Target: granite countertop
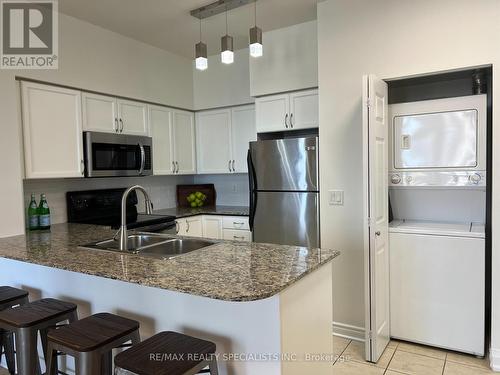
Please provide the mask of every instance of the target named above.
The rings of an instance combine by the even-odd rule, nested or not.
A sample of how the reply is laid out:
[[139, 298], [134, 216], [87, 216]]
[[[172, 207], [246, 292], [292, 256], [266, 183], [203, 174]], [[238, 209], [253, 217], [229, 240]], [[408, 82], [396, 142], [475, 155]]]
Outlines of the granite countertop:
[[241, 242], [219, 241], [214, 245], [168, 260], [79, 248], [80, 245], [112, 237], [116, 233], [106, 227], [82, 224], [54, 224], [49, 232], [31, 232], [24, 235], [0, 239], [0, 257], [86, 274], [175, 291], [227, 301], [252, 301], [267, 298], [277, 294], [317, 268], [328, 263], [337, 256], [340, 252], [324, 249], [309, 249], [301, 247]]
[[177, 218], [181, 218], [199, 215], [214, 215], [237, 216], [249, 216], [249, 208], [245, 206], [206, 206], [208, 207], [194, 208], [182, 207], [178, 207], [156, 210], [155, 209], [154, 214], [174, 216]]

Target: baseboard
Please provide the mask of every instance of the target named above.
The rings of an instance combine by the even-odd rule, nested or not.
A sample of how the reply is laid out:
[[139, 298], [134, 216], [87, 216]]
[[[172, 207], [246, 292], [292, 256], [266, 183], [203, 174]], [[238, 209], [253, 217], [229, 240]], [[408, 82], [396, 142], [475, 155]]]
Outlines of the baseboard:
[[333, 334], [336, 336], [346, 338], [352, 340], [364, 342], [365, 340], [365, 331], [364, 327], [360, 327], [352, 325], [342, 323], [338, 322], [333, 322]]
[[500, 372], [500, 349], [498, 349], [490, 348], [490, 366], [492, 370], [496, 372]]

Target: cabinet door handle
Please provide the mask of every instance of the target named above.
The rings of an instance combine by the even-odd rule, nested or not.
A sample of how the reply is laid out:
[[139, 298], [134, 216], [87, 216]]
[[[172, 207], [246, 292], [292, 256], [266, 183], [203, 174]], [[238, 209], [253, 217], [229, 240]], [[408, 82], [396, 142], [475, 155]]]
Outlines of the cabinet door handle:
[[119, 131], [118, 119], [116, 118], [115, 118], [114, 122], [115, 120], [114, 127], [114, 131], [117, 132]]
[[235, 160], [232, 160], [232, 168], [233, 172], [236, 172], [235, 167]]
[[241, 236], [233, 236], [233, 239], [238, 240], [245, 240], [245, 237]]
[[186, 219], [186, 233], [188, 233], [190, 228], [189, 220], [188, 222]]
[[228, 165], [229, 172], [232, 172], [231, 167], [231, 160], [229, 160]]
[[242, 222], [233, 222], [233, 225], [244, 225], [244, 223]]
[[288, 112], [285, 117], [285, 127], [288, 128], [288, 124], [287, 119], [288, 121]]
[[85, 163], [83, 159], [81, 161], [81, 173], [83, 177], [85, 174]]
[[175, 173], [176, 172], [176, 168], [175, 163], [176, 162], [172, 161], [172, 173]]
[[290, 128], [293, 128], [293, 114], [294, 113], [290, 114], [290, 119], [289, 124], [290, 122]]
[[176, 221], [175, 226], [176, 230], [175, 228], [176, 231], [176, 234], [178, 234], [180, 229], [179, 223]]
[[121, 126], [120, 129], [120, 133], [122, 133], [124, 129], [124, 124], [122, 119], [120, 117], [119, 121]]
[[381, 234], [381, 232], [380, 231], [376, 231], [375, 234], [376, 236], [380, 236]]
[[176, 160], [175, 162], [176, 166], [176, 172], [174, 172], [178, 174], [179, 172], [179, 164]]

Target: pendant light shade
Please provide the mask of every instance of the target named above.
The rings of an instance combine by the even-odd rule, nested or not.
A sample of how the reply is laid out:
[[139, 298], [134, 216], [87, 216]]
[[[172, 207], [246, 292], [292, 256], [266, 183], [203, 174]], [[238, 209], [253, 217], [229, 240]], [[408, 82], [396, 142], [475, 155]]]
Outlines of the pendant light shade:
[[221, 62], [225, 64], [230, 64], [234, 62], [233, 37], [226, 35], [221, 38]]
[[195, 66], [197, 70], [203, 71], [207, 69], [208, 67], [208, 63], [207, 46], [206, 44], [202, 42], [202, 29], [201, 18], [200, 21], [200, 26], [199, 24], [200, 30], [199, 29], [200, 35], [200, 42], [195, 45]]
[[195, 57], [196, 55], [195, 63], [196, 69], [200, 70], [202, 71], [207, 69], [208, 68], [207, 47], [205, 43], [201, 42], [200, 42], [196, 44], [195, 49]]
[[250, 55], [255, 58], [263, 56], [262, 32], [262, 30], [258, 27], [256, 26], [250, 29]]
[[255, 26], [250, 29], [250, 42], [249, 47], [251, 57], [257, 58], [263, 56], [262, 30], [257, 26], [257, 0], [256, 0], [254, 4], [254, 16]]

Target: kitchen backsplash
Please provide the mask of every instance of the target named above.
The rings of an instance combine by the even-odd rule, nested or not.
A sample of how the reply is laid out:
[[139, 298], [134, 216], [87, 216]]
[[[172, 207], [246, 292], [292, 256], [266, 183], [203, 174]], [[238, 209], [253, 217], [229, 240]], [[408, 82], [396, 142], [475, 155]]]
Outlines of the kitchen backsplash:
[[[237, 206], [248, 205], [248, 183], [246, 174], [239, 175], [213, 175], [191, 176], [160, 176], [117, 178], [75, 179], [24, 180], [24, 194], [26, 209], [30, 199], [31, 193], [35, 193], [38, 203], [41, 193], [45, 193], [51, 210], [52, 224], [67, 222], [66, 198], [66, 192], [73, 191], [127, 187], [137, 184], [144, 186], [151, 197], [155, 209], [171, 208], [176, 206], [176, 184], [214, 183], [217, 191], [217, 204]], [[142, 197], [139, 196], [139, 211], [144, 210]]]

